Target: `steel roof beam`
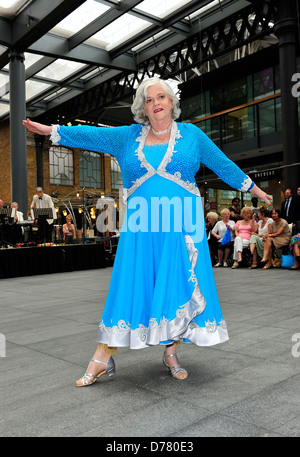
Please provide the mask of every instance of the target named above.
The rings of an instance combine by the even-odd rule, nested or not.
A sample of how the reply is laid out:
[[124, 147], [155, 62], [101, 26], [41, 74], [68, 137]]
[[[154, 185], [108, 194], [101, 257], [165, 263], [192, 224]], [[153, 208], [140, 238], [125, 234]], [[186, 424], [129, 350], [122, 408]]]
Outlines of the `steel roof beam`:
[[[36, 97], [37, 101], [29, 103], [28, 106], [29, 111], [32, 110], [32, 116], [36, 117], [42, 114], [46, 111], [53, 109], [62, 104], [68, 102], [74, 98], [74, 91], [70, 91], [66, 93], [59, 96], [59, 99], [54, 99], [48, 102], [46, 109], [44, 106], [38, 105], [39, 102], [38, 97]], [[119, 75], [121, 71], [113, 70], [108, 70], [98, 75], [99, 76], [90, 81], [87, 81], [84, 85], [85, 90], [89, 90], [94, 88], [100, 84], [104, 83], [109, 80]]]
[[59, 22], [85, 2], [85, 0], [40, 0], [31, 4], [26, 8], [16, 17], [12, 23], [12, 39], [11, 46], [12, 46], [22, 51], [30, 46], [35, 41], [44, 35]]
[[[179, 8], [174, 12], [169, 15], [162, 20], [162, 24], [160, 26], [156, 25], [152, 27], [148, 28], [143, 32], [137, 36], [125, 41], [120, 45], [114, 48], [110, 53], [112, 58], [115, 58], [130, 49], [137, 45], [142, 41], [146, 40], [151, 37], [155, 34], [172, 26], [174, 27], [181, 20], [186, 16], [195, 12], [195, 9], [199, 9], [203, 5], [207, 4], [207, 0], [193, 0], [186, 5]], [[177, 29], [177, 33], [179, 32]]]
[[[26, 51], [28, 47], [41, 37], [69, 14], [86, 1], [84, 0], [40, 0], [31, 4], [20, 13], [12, 22], [1, 20], [1, 39], [0, 43], [10, 48], [21, 52]], [[0, 69], [9, 63], [9, 49], [0, 56]], [[2, 34], [2, 26], [4, 30]]]
[[11, 25], [9, 21], [3, 18], [0, 18], [0, 28], [1, 32], [0, 39], [0, 44], [6, 46], [6, 47], [10, 46], [12, 38], [11, 37]]
[[67, 39], [51, 34], [47, 34], [29, 47], [28, 51], [47, 56], [80, 62], [86, 64], [106, 67], [132, 71], [136, 70], [136, 65], [134, 60], [132, 57], [122, 56], [112, 59], [108, 51], [92, 46], [86, 44], [82, 44], [74, 49], [69, 50], [68, 41]]

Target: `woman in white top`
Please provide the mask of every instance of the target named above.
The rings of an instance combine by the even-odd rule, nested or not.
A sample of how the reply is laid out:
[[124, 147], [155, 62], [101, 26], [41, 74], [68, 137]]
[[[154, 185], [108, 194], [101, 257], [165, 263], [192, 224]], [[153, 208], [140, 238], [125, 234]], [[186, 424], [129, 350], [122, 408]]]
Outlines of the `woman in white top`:
[[[228, 266], [227, 261], [229, 255], [232, 249], [233, 239], [234, 239], [235, 221], [229, 220], [230, 214], [229, 209], [225, 208], [220, 212], [223, 221], [218, 221], [211, 232], [212, 236], [216, 237], [218, 241], [218, 263], [213, 266], [217, 267], [222, 266], [223, 256], [224, 260], [223, 266], [226, 267]], [[222, 244], [227, 229], [231, 230], [230, 231], [230, 241], [224, 244]]]
[[253, 269], [258, 268], [257, 263], [257, 256], [263, 257], [264, 247], [263, 235], [268, 232], [268, 228], [269, 224], [273, 222], [272, 218], [269, 217], [269, 212], [265, 207], [261, 207], [258, 211], [258, 215], [259, 219], [258, 224], [258, 232], [252, 235], [250, 239], [250, 251], [253, 256], [252, 260], [252, 264], [249, 268]]

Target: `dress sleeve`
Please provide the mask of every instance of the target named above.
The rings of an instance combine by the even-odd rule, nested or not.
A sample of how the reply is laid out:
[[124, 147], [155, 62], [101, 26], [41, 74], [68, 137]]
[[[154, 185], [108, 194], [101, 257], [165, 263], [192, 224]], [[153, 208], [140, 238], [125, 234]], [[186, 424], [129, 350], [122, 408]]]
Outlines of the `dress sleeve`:
[[54, 145], [58, 145], [95, 151], [110, 154], [116, 157], [119, 162], [123, 157], [127, 142], [129, 133], [129, 126], [117, 127], [105, 127], [83, 126], [67, 126], [53, 125], [50, 139]]
[[200, 161], [207, 167], [215, 173], [226, 183], [230, 186], [243, 192], [247, 192], [254, 186], [254, 182], [232, 161], [221, 151], [205, 133], [198, 128], [194, 127], [198, 130], [197, 135], [199, 144], [200, 156]]

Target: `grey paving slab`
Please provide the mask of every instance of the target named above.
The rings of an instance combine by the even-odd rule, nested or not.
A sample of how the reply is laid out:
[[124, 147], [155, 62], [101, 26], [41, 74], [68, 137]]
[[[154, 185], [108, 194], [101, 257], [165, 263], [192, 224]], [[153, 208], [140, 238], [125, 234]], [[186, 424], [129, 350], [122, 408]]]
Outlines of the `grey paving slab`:
[[121, 348], [115, 358], [117, 370], [115, 378], [103, 377], [91, 387], [81, 389], [75, 388], [75, 380], [82, 376], [95, 348], [95, 338], [109, 285], [112, 268], [94, 270], [0, 280], [0, 332], [6, 339], [6, 357], [0, 357], [0, 436], [19, 437], [71, 436], [122, 437], [206, 437], [217, 436], [261, 437], [300, 436], [300, 346], [300, 302], [297, 283], [299, 274], [275, 268], [267, 271], [240, 269], [215, 269], [214, 273], [224, 316], [229, 330], [230, 340], [224, 344], [209, 348], [199, 348], [190, 344], [180, 345], [179, 358], [189, 372], [187, 381], [175, 381], [162, 366], [162, 348], [156, 347], [137, 351]]

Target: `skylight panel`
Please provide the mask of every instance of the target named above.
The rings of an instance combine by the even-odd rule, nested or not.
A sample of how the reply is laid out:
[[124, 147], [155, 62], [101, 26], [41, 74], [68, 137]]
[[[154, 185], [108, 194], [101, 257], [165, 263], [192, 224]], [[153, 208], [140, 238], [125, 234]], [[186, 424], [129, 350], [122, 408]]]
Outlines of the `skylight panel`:
[[18, 0], [2, 0], [1, 5], [3, 9], [6, 9], [14, 7], [17, 2], [18, 4]]
[[9, 18], [14, 16], [15, 14], [26, 2], [25, 0], [1, 0], [0, 5], [0, 12], [1, 16], [3, 16]]
[[74, 34], [78, 32], [98, 17], [105, 13], [110, 7], [93, 0], [86, 0], [86, 2], [80, 6], [74, 11], [50, 30], [50, 34], [51, 33], [62, 36], [68, 38]]
[[9, 105], [0, 103], [0, 116], [2, 116], [8, 113], [9, 113]]
[[27, 79], [25, 86], [26, 97], [26, 101], [27, 101], [36, 96], [40, 93], [47, 90], [52, 85], [36, 81], [28, 80]]
[[51, 79], [58, 81], [62, 80], [66, 78], [82, 68], [85, 67], [85, 64], [73, 61], [69, 61], [62, 59], [57, 59], [56, 61], [46, 67], [36, 74], [36, 76]]
[[124, 14], [90, 38], [85, 43], [89, 44], [93, 44], [97, 45], [97, 42], [99, 42], [99, 47], [103, 47], [103, 44], [105, 44], [105, 49], [110, 50], [114, 47], [138, 34], [150, 26], [151, 26], [151, 23], [142, 19], [133, 16], [129, 14]]
[[65, 88], [64, 88], [56, 90], [54, 93], [53, 93], [45, 97], [43, 97], [43, 101], [47, 101], [47, 102], [57, 98], [59, 98], [59, 96], [65, 94], [63, 93], [69, 92], [69, 90]]
[[[35, 54], [25, 52], [24, 55], [24, 65], [26, 70], [32, 65], [36, 63], [39, 60], [43, 58], [43, 56]], [[9, 71], [9, 63], [2, 68]]]
[[145, 46], [150, 43], [153, 44], [154, 44], [156, 40], [157, 40], [168, 33], [169, 33], [169, 29], [164, 29], [164, 30], [156, 34], [152, 37], [140, 43], [136, 46], [132, 48], [132, 51], [136, 51], [135, 52], [139, 50]]
[[97, 68], [93, 70], [82, 76], [81, 77], [80, 79], [83, 80], [87, 80], [93, 77], [93, 76], [100, 75], [101, 70], [103, 70], [103, 67], [97, 67]]
[[[30, 80], [27, 80], [25, 84], [25, 94], [26, 102], [40, 93], [47, 90], [47, 89], [51, 87], [51, 85], [44, 83], [39, 82]], [[10, 94], [9, 91], [4, 97], [3, 95], [2, 99], [8, 101], [10, 100]]]
[[143, 12], [160, 18], [164, 18], [178, 9], [183, 6], [191, 2], [191, 0], [145, 0], [134, 8]]
[[9, 81], [9, 77], [6, 75], [0, 73], [0, 97], [3, 97], [5, 95], [6, 91], [7, 84]]
[[206, 5], [202, 7], [184, 19], [192, 19], [203, 14], [208, 11], [212, 8], [216, 6], [220, 6], [220, 2], [221, 3], [225, 0], [213, 0]]
[[27, 69], [38, 61], [43, 58], [43, 56], [35, 54], [25, 52], [24, 55], [24, 61], [25, 69]]

